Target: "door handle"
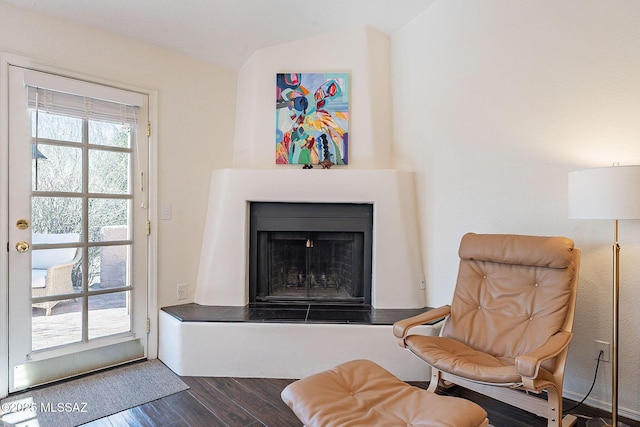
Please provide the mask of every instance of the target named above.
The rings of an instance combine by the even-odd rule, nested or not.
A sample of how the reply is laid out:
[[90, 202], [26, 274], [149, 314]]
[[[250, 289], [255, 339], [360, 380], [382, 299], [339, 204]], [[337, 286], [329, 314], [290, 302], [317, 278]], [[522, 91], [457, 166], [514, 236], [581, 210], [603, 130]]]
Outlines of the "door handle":
[[21, 241], [17, 243], [15, 247], [17, 251], [23, 253], [28, 251], [30, 247], [29, 243], [24, 241]]

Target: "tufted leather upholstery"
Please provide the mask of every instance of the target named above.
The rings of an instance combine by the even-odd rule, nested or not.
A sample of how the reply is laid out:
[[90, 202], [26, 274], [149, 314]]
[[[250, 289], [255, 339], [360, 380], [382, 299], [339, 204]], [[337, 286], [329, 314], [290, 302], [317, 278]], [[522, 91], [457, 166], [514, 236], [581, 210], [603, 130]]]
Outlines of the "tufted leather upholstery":
[[306, 427], [407, 426], [445, 427], [479, 427], [488, 425], [487, 413], [479, 406], [469, 401], [454, 397], [441, 396], [410, 385], [400, 380], [375, 363], [367, 360], [355, 360], [340, 365], [330, 370], [309, 376], [288, 385], [282, 392], [282, 398]]
[[[513, 235], [484, 235], [469, 233], [462, 238], [459, 251], [460, 262], [458, 276], [452, 304], [394, 324], [394, 333], [402, 345], [434, 368], [432, 388], [447, 374], [447, 381], [457, 382], [455, 377], [474, 382], [514, 386], [537, 392], [552, 389], [552, 394], [561, 393], [564, 368], [572, 329], [580, 252], [571, 240], [563, 237], [548, 237]], [[446, 317], [439, 338], [408, 334], [410, 327], [442, 317]], [[549, 425], [558, 425], [560, 403], [554, 402], [554, 419]]]

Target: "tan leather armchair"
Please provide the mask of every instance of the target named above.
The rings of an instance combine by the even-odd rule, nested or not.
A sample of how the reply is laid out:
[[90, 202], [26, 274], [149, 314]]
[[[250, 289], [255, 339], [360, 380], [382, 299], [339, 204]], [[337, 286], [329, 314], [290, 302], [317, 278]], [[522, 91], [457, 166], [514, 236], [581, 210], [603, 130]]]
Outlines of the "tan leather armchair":
[[[409, 350], [432, 367], [430, 391], [435, 391], [439, 384], [454, 383], [487, 395], [548, 419], [548, 426], [571, 426], [577, 419], [572, 416], [562, 417], [562, 393], [564, 373], [569, 346], [571, 339], [579, 270], [580, 252], [568, 238], [513, 235], [486, 235], [469, 233], [462, 238], [459, 250], [460, 263], [453, 303], [395, 323], [393, 331], [401, 346]], [[411, 335], [411, 327], [443, 319], [440, 336]], [[547, 400], [535, 395], [543, 391], [547, 393]]]

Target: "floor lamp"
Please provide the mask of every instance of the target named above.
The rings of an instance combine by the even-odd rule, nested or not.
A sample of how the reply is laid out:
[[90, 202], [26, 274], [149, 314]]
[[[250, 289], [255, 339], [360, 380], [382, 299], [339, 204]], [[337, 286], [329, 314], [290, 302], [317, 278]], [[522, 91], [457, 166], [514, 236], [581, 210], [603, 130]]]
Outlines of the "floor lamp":
[[617, 166], [582, 170], [569, 173], [568, 189], [569, 195], [569, 218], [586, 219], [605, 219], [614, 220], [613, 269], [613, 316], [612, 347], [612, 419], [589, 422], [587, 426], [600, 426], [604, 425], [615, 426], [624, 425], [618, 422], [618, 367], [619, 293], [619, 263], [620, 247], [618, 243], [618, 220], [640, 219], [640, 165], [632, 166]]

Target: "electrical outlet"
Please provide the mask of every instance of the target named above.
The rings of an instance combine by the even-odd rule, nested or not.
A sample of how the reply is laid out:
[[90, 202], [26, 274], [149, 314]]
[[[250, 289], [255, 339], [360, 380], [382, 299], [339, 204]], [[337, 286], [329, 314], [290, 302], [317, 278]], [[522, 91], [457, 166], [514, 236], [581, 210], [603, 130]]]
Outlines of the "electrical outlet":
[[171, 212], [171, 205], [169, 204], [162, 204], [160, 210], [160, 219], [163, 220], [170, 220], [172, 215]]
[[183, 300], [188, 298], [188, 284], [184, 283], [177, 285], [177, 299], [179, 300]]
[[418, 281], [418, 289], [422, 290], [426, 289], [426, 284], [425, 277], [423, 276], [419, 276]]
[[596, 350], [595, 357], [597, 361], [598, 358], [601, 350], [603, 353], [601, 360], [604, 362], [610, 362], [611, 348], [610, 344], [611, 343], [600, 340], [596, 340], [594, 341]]

